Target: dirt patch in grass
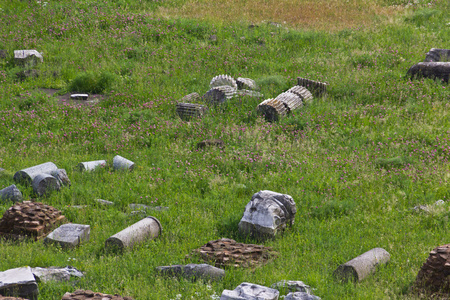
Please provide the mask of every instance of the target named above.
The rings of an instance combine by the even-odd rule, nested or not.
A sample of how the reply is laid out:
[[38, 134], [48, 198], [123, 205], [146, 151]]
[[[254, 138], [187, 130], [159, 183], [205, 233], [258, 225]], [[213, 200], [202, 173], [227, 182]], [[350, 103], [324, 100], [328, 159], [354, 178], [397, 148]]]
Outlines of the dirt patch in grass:
[[72, 93], [68, 93], [61, 95], [57, 93], [61, 90], [55, 89], [46, 89], [42, 88], [37, 90], [41, 91], [49, 96], [52, 96], [58, 99], [58, 103], [63, 104], [69, 103], [70, 104], [81, 104], [83, 105], [94, 104], [98, 103], [103, 100], [106, 99], [106, 96], [101, 94], [89, 94], [89, 96], [87, 100], [75, 100], [71, 99], [71, 94], [74, 94]]

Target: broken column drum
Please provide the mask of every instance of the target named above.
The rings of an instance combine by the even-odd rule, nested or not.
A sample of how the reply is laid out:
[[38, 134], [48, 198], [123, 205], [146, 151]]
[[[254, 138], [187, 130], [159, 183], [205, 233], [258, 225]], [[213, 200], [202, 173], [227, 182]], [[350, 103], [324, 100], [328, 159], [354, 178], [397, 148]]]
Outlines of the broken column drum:
[[0, 273], [0, 295], [13, 296], [18, 296], [23, 297], [28, 299], [37, 300], [39, 291], [38, 286], [36, 282], [30, 267], [23, 267], [19, 268], [11, 269], [1, 272]]
[[2, 200], [4, 202], [8, 201], [19, 202], [23, 200], [23, 198], [22, 194], [18, 188], [14, 185], [12, 185], [0, 190], [0, 200]]
[[327, 83], [325, 83], [308, 79], [299, 77], [298, 76], [297, 81], [299, 86], [302, 86], [309, 90], [311, 93], [317, 97], [324, 96], [327, 92]]
[[362, 280], [375, 271], [377, 266], [382, 264], [386, 264], [390, 259], [390, 255], [385, 249], [381, 248], [374, 248], [351, 260], [346, 263], [339, 266], [334, 272], [334, 276], [339, 279], [343, 281], [353, 280], [354, 281], [360, 281]]
[[180, 99], [180, 102], [192, 102], [196, 101], [200, 99], [200, 95], [196, 92], [192, 92], [194, 93], [189, 93], [191, 94], [186, 95]]
[[288, 111], [285, 105], [281, 102], [275, 99], [266, 99], [257, 106], [257, 111], [264, 116], [266, 120], [270, 122], [275, 121], [277, 121], [281, 116], [285, 116], [286, 115]]
[[280, 94], [274, 99], [280, 101], [287, 109], [288, 113], [303, 106], [303, 102], [301, 97], [300, 97], [296, 94], [288, 92], [285, 92]]
[[67, 173], [65, 169], [58, 169], [56, 170], [51, 172], [50, 176], [51, 175], [56, 178], [61, 187], [64, 186], [70, 186], [71, 184], [71, 183], [68, 177]]
[[118, 155], [113, 158], [113, 168], [116, 170], [128, 170], [132, 171], [134, 168], [134, 162], [131, 161], [121, 156]]
[[85, 171], [83, 170], [90, 171], [91, 171], [97, 168], [98, 167], [107, 165], [106, 164], [106, 160], [98, 160], [94, 161], [82, 162], [77, 165], [77, 168], [81, 171]]
[[442, 80], [447, 83], [449, 82], [450, 72], [450, 62], [421, 62], [415, 65], [414, 65], [408, 70], [407, 74], [412, 78], [419, 77], [421, 76], [433, 79], [438, 79]]
[[58, 168], [54, 163], [50, 162], [47, 162], [42, 164], [34, 166], [29, 168], [23, 169], [19, 171], [14, 174], [14, 180], [19, 183], [24, 183], [31, 184], [34, 178], [39, 174], [51, 174], [51, 172], [58, 170]]
[[246, 205], [243, 217], [239, 223], [239, 231], [245, 235], [253, 235], [259, 237], [273, 237], [285, 229], [287, 225], [291, 225], [293, 224], [296, 212], [296, 205], [291, 196], [270, 191], [264, 190], [254, 194], [250, 202]]
[[119, 250], [123, 250], [131, 247], [135, 244], [143, 241], [147, 239], [153, 239], [159, 236], [162, 230], [162, 227], [158, 219], [150, 216], [145, 218], [121, 231], [110, 237], [106, 240], [105, 244], [105, 248], [112, 250], [116, 249]]
[[33, 190], [37, 195], [42, 196], [48, 196], [51, 192], [55, 190], [58, 191], [60, 190], [60, 184], [58, 180], [54, 177], [52, 175], [46, 174], [39, 174], [33, 179], [32, 184]]
[[238, 88], [238, 86], [234, 78], [228, 75], [219, 75], [212, 78], [212, 80], [210, 82], [210, 88], [212, 89], [216, 87], [223, 86], [228, 86], [232, 88], [234, 89], [232, 90], [237, 90]]
[[202, 97], [203, 100], [208, 103], [212, 105], [222, 104], [223, 103], [227, 100], [232, 98], [236, 95], [237, 91], [235, 88], [227, 85], [222, 85], [224, 86], [218, 86], [211, 89], [205, 93]]
[[302, 86], [297, 85], [286, 91], [286, 92], [295, 94], [301, 98], [304, 105], [308, 105], [312, 103], [313, 101], [313, 96], [311, 92], [306, 88]]
[[193, 118], [200, 118], [206, 113], [208, 109], [206, 106], [198, 104], [188, 103], [177, 103], [176, 110], [176, 111], [178, 115], [182, 120], [187, 121], [191, 120]]
[[427, 54], [425, 59], [424, 62], [450, 62], [450, 49], [440, 49], [432, 48]]
[[236, 81], [238, 89], [240, 90], [244, 89], [248, 89], [253, 90], [257, 89], [257, 87], [256, 82], [252, 79], [248, 78], [244, 78], [238, 77]]

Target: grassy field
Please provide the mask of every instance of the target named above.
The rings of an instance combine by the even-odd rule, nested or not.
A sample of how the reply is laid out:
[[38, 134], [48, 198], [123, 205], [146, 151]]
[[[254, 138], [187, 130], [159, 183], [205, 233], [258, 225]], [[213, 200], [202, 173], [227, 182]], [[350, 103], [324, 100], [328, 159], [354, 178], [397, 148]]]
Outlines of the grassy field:
[[[450, 48], [450, 5], [448, 1], [396, 0], [305, 1], [236, 0], [223, 2], [178, 0], [158, 1], [133, 0], [99, 1], [72, 0], [24, 1], [2, 0], [0, 6], [0, 49], [7, 49], [7, 57], [0, 60], [0, 167], [7, 170], [0, 174], [0, 189], [15, 183], [12, 176], [18, 170], [49, 161], [66, 170], [73, 185], [39, 200], [60, 209], [70, 222], [91, 225], [91, 241], [71, 251], [46, 246], [41, 242], [0, 242], [0, 271], [25, 265], [40, 267], [71, 265], [86, 273], [85, 278], [75, 283], [39, 283], [40, 299], [60, 299], [64, 293], [79, 288], [143, 299], [216, 299], [224, 289], [233, 289], [243, 281], [269, 286], [282, 279], [305, 281], [321, 299], [413, 299], [418, 296], [410, 291], [420, 268], [433, 248], [448, 243], [450, 158], [449, 84], [429, 79], [410, 80], [405, 73], [414, 64], [423, 60], [430, 48]], [[199, 262], [184, 256], [209, 241], [227, 236], [240, 242], [261, 243], [238, 235], [237, 226], [245, 207], [255, 192], [266, 189], [291, 195], [297, 204], [296, 223], [278, 238], [264, 242], [280, 254], [263, 267], [253, 269], [227, 268], [224, 281], [209, 283], [159, 277], [154, 270], [156, 266]], [[212, 107], [204, 118], [184, 123], [175, 113], [176, 102], [190, 92], [206, 93], [211, 78], [220, 74], [256, 79], [266, 100], [295, 85], [297, 76], [329, 83], [328, 95], [272, 124], [256, 114], [256, 106], [263, 100], [249, 97], [236, 97], [220, 107]], [[155, 211], [152, 215], [160, 220], [164, 229], [162, 235], [120, 255], [106, 252], [103, 243], [111, 235], [138, 221], [142, 216], [130, 216], [129, 203], [169, 207], [169, 211]], [[391, 254], [391, 261], [361, 283], [340, 283], [331, 275], [337, 266], [375, 247], [382, 247]], [[43, 53], [44, 63], [35, 66], [17, 66], [13, 59], [13, 49], [35, 49]], [[58, 97], [72, 91], [102, 94], [100, 103], [88, 105], [63, 101]], [[134, 172], [113, 172], [111, 159], [118, 154], [137, 163]], [[74, 168], [79, 162], [106, 159], [110, 164], [93, 172], [79, 172]], [[196, 149], [199, 140], [222, 138], [225, 148]], [[412, 210], [415, 205], [431, 205], [441, 198], [446, 203], [425, 213]], [[26, 199], [35, 198], [30, 187], [17, 184]], [[37, 69], [40, 76], [22, 79], [21, 72]], [[116, 203], [108, 208], [94, 201], [99, 197]], [[0, 203], [1, 215], [12, 203]], [[77, 210], [73, 205], [89, 205]], [[59, 90], [50, 96], [48, 89]]]

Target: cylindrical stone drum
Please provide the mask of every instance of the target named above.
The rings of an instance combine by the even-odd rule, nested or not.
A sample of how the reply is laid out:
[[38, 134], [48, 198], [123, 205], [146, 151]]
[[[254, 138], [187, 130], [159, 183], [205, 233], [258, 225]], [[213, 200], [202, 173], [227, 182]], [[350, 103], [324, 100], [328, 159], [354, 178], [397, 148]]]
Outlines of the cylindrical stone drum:
[[131, 161], [121, 156], [118, 155], [113, 158], [113, 168], [116, 170], [133, 170], [134, 166], [134, 162]]
[[41, 196], [45, 196], [49, 194], [54, 190], [60, 190], [60, 185], [58, 180], [54, 177], [48, 174], [37, 174], [39, 175], [35, 176], [32, 182], [33, 191], [38, 195]]
[[19, 183], [24, 183], [31, 184], [31, 183], [35, 177], [39, 174], [49, 174], [53, 171], [55, 171], [59, 168], [53, 163], [51, 162], [47, 162], [45, 163], [21, 170], [15, 173], [14, 178], [15, 181]]
[[153, 239], [159, 236], [162, 230], [162, 226], [157, 218], [149, 216], [132, 225], [110, 237], [106, 240], [105, 245], [106, 250], [123, 250], [131, 247], [135, 244], [143, 241], [147, 239]]
[[7, 201], [19, 202], [23, 200], [23, 198], [22, 194], [18, 188], [14, 185], [12, 185], [0, 190], [0, 200]]
[[93, 170], [98, 167], [101, 166], [105, 166], [106, 164], [106, 160], [98, 160], [96, 161], [82, 162], [77, 165], [77, 168], [81, 171], [85, 171], [83, 170], [89, 171]]

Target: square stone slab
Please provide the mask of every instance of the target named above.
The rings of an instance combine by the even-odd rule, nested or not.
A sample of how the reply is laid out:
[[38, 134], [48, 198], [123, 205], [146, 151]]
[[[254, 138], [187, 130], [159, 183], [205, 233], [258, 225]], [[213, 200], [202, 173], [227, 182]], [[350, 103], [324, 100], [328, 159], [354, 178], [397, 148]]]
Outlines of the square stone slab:
[[22, 267], [20, 268], [10, 269], [0, 273], [0, 294], [5, 295], [11, 295], [18, 296], [30, 299], [37, 299], [38, 287], [30, 267]]
[[47, 243], [56, 243], [60, 244], [64, 248], [71, 248], [76, 246], [82, 242], [88, 242], [90, 235], [90, 225], [72, 224], [66, 224], [62, 225], [52, 232], [43, 240]]

